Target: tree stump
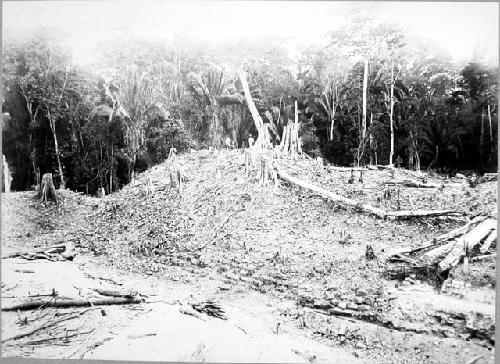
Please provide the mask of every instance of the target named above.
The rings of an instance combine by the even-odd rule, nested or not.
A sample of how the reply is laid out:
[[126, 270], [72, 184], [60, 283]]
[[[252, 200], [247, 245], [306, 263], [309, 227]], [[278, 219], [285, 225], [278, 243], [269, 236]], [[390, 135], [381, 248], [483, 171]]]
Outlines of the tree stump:
[[259, 183], [261, 186], [265, 186], [267, 184], [268, 180], [269, 169], [268, 160], [264, 155], [261, 159], [259, 175]]
[[41, 189], [40, 191], [41, 195], [40, 202], [42, 203], [46, 203], [50, 200], [58, 204], [58, 199], [56, 193], [55, 187], [53, 183], [52, 174], [50, 173], [45, 173], [42, 178], [41, 185]]
[[175, 188], [178, 193], [181, 193], [182, 189], [182, 177], [180, 169], [176, 169], [178, 170], [172, 171], [170, 173], [170, 189], [171, 189]]

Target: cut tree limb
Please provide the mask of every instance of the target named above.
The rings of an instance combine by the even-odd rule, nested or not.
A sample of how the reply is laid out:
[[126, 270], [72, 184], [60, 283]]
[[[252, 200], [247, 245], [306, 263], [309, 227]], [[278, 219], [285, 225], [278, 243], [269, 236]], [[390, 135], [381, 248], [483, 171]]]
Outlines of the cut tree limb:
[[423, 183], [406, 180], [404, 181], [387, 181], [383, 183], [386, 185], [400, 185], [404, 187], [423, 188], [439, 188], [443, 187], [443, 185], [435, 184]]
[[137, 296], [137, 292], [125, 292], [109, 290], [105, 290], [97, 288], [93, 290], [95, 291], [101, 295], [110, 297], [114, 297], [132, 299]]
[[419, 210], [397, 211], [386, 211], [368, 204], [363, 204], [359, 202], [342, 196], [326, 190], [310, 183], [291, 176], [281, 170], [276, 165], [278, 176], [282, 179], [303, 188], [307, 189], [316, 193], [327, 199], [345, 204], [345, 205], [352, 206], [361, 211], [370, 213], [380, 218], [385, 218], [389, 217], [398, 218], [419, 217], [448, 215], [454, 213], [454, 210]]
[[418, 209], [416, 210], [411, 210], [391, 211], [387, 211], [386, 214], [387, 217], [401, 218], [416, 217], [429, 217], [442, 216], [456, 214], [458, 212], [452, 209], [430, 210], [424, 210]]
[[496, 173], [485, 173], [483, 176], [478, 179], [478, 182], [481, 183], [487, 182], [494, 181], [498, 180], [498, 174]]
[[342, 172], [361, 171], [365, 171], [370, 169], [371, 168], [359, 167], [348, 167], [334, 166], [330, 166], [330, 165], [326, 168], [329, 170], [333, 170]]
[[27, 302], [6, 307], [2, 307], [1, 311], [8, 311], [27, 310], [36, 309], [43, 305], [46, 307], [55, 307], [59, 308], [76, 307], [82, 307], [108, 305], [113, 305], [132, 304], [143, 303], [142, 299], [138, 298], [115, 298], [111, 299], [97, 299], [92, 301], [83, 299], [62, 299], [54, 300], [49, 302], [43, 301], [37, 301]]
[[18, 257], [29, 260], [40, 259], [46, 259], [52, 261], [61, 260], [65, 259], [69, 260], [73, 259], [76, 254], [73, 248], [68, 245], [64, 244], [59, 244], [40, 248], [28, 251], [24, 251], [12, 253], [6, 256], [2, 257], [2, 259], [14, 258]]
[[490, 259], [495, 259], [496, 257], [496, 253], [492, 253], [494, 254], [489, 254], [477, 256], [472, 258], [471, 261], [472, 262], [483, 260]]
[[80, 316], [87, 311], [85, 311], [80, 313], [69, 315], [53, 321], [45, 322], [46, 323], [40, 325], [33, 329], [15, 335], [1, 340], [1, 344], [9, 341], [16, 340], [29, 336], [37, 332], [46, 328], [51, 327], [58, 324], [58, 323], [76, 318]]

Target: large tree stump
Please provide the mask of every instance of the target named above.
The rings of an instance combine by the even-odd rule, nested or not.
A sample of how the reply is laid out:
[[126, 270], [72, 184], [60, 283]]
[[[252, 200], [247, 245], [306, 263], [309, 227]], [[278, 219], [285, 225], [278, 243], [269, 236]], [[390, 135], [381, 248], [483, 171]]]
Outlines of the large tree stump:
[[268, 180], [268, 176], [270, 172], [269, 170], [269, 166], [268, 159], [264, 156], [262, 156], [260, 165], [259, 174], [259, 183], [261, 186], [265, 186], [267, 184]]
[[41, 193], [40, 202], [42, 203], [46, 203], [50, 200], [58, 204], [58, 200], [55, 187], [53, 183], [52, 174], [50, 173], [45, 173], [42, 178], [41, 184], [40, 195]]
[[182, 170], [178, 169], [170, 172], [170, 189], [171, 189], [175, 188], [178, 193], [181, 193], [182, 191], [182, 176], [181, 171]]

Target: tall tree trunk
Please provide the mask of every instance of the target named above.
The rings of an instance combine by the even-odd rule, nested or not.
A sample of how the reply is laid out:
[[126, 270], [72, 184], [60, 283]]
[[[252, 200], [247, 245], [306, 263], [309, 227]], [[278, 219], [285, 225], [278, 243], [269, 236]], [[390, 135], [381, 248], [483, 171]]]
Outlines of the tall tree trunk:
[[10, 192], [11, 178], [12, 180], [10, 173], [9, 168], [5, 155], [3, 155], [3, 179], [4, 191], [5, 193], [9, 193]]
[[391, 75], [390, 96], [390, 134], [391, 132], [390, 148], [389, 165], [393, 166], [394, 144], [394, 123], [393, 119], [394, 99], [394, 62], [392, 62], [391, 65]]
[[492, 134], [492, 128], [491, 113], [491, 109], [489, 103], [487, 107], [488, 111], [489, 128], [490, 135], [490, 139], [491, 143], [493, 141]]
[[332, 104], [331, 119], [330, 132], [329, 134], [330, 140], [333, 140], [334, 128], [336, 108], [335, 101], [333, 101]]
[[363, 85], [363, 105], [362, 126], [362, 139], [364, 140], [366, 135], [367, 123], [366, 125], [367, 119], [367, 97], [368, 75], [368, 58], [365, 58], [364, 68]]
[[112, 144], [111, 149], [110, 167], [110, 180], [109, 184], [110, 184], [109, 189], [109, 193], [110, 195], [113, 191], [113, 178], [114, 170], [113, 166], [114, 156], [114, 148]]
[[220, 120], [219, 122], [218, 107], [215, 103], [214, 105], [212, 105], [213, 110], [211, 131], [212, 135], [212, 145], [215, 146], [220, 144], [219, 126]]
[[479, 148], [480, 148], [479, 154], [480, 156], [480, 160], [481, 172], [483, 171], [484, 167], [484, 105], [481, 110], [481, 117], [480, 136], [480, 144]]
[[246, 101], [250, 112], [254, 121], [255, 126], [257, 130], [258, 134], [255, 145], [258, 145], [263, 147], [267, 146], [266, 130], [262, 119], [258, 112], [258, 111], [253, 101], [249, 88], [244, 72], [240, 70], [239, 74], [240, 78], [243, 88]]
[[[373, 136], [371, 132], [369, 136], [370, 154], [370, 165], [373, 165]], [[373, 113], [371, 113], [370, 118], [370, 127], [372, 126], [373, 120]]]
[[62, 166], [60, 158], [60, 153], [59, 149], [57, 136], [55, 126], [55, 120], [53, 119], [51, 114], [49, 110], [48, 111], [48, 115], [50, 127], [53, 135], [54, 141], [54, 145], [56, 158], [58, 165], [58, 169], [61, 181], [60, 188], [61, 189], [65, 189], [65, 183]]
[[40, 179], [37, 174], [36, 157], [36, 149], [35, 145], [33, 141], [33, 133], [36, 123], [36, 117], [38, 113], [39, 107], [37, 107], [33, 113], [33, 106], [29, 97], [24, 94], [24, 91], [23, 94], [30, 119], [29, 132], [29, 140], [30, 152], [31, 150], [30, 156], [33, 168], [33, 171], [35, 178], [37, 186], [41, 185], [40, 184]]
[[[110, 174], [109, 189], [108, 191], [110, 195], [111, 194], [113, 190], [113, 165], [114, 151], [113, 146], [114, 148], [114, 141], [112, 137], [111, 146], [111, 157], [109, 161], [110, 167], [109, 165], [110, 170]], [[113, 122], [112, 121], [115, 109], [115, 105], [114, 104], [110, 114], [108, 122], [109, 123]]]

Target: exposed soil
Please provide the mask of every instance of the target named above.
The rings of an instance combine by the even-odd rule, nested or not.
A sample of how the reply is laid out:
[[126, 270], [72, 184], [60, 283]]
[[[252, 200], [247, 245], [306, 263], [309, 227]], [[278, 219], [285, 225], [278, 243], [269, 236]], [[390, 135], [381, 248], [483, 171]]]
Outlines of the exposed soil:
[[[283, 184], [275, 192], [272, 185], [261, 188], [255, 179], [244, 175], [244, 157], [242, 151], [200, 151], [157, 166], [141, 175], [136, 182], [103, 200], [64, 192], [62, 206], [36, 207], [30, 192], [2, 195], [2, 256], [12, 251], [62, 242], [74, 244], [80, 252], [73, 262], [28, 261], [20, 259], [2, 260], [2, 305], [21, 300], [35, 293], [50, 293], [54, 287], [61, 296], [94, 298], [97, 294], [92, 288], [132, 289], [149, 296], [144, 304], [103, 307], [107, 316], [94, 309], [67, 323], [3, 346], [3, 355], [45, 358], [71, 358], [255, 362], [464, 363], [479, 355], [486, 354], [478, 363], [493, 362], [494, 304], [495, 261], [470, 264], [469, 274], [462, 274], [460, 266], [450, 273], [454, 280], [464, 285], [460, 291], [440, 289], [418, 280], [399, 282], [382, 279], [385, 257], [398, 248], [419, 245], [464, 223], [463, 217], [424, 218], [398, 221], [378, 219], [326, 201], [305, 191]], [[399, 204], [404, 208], [456, 208], [470, 214], [496, 204], [496, 182], [485, 183], [471, 189], [460, 180], [446, 180], [438, 176], [427, 176], [429, 182], [446, 184], [443, 190], [400, 188]], [[351, 172], [329, 169], [313, 161], [283, 162], [288, 172], [347, 197], [393, 209], [397, 201], [381, 201], [384, 187], [376, 183], [392, 178], [387, 171], [371, 171], [363, 175], [363, 183], [346, 184]], [[179, 305], [211, 298], [219, 302], [229, 316], [227, 322], [212, 317], [205, 321], [179, 313]], [[18, 313], [2, 314], [2, 338], [27, 328], [18, 323]], [[169, 170], [182, 169], [185, 180], [181, 194], [170, 188]], [[65, 340], [32, 342], [48, 336], [65, 337], [65, 328], [78, 328], [79, 334]], [[366, 245], [371, 245], [378, 259], [368, 261], [365, 257]], [[353, 313], [350, 317], [335, 316], [335, 310], [344, 306]], [[39, 325], [38, 313], [29, 312], [28, 325]], [[149, 179], [155, 193], [147, 196], [144, 186]], [[54, 316], [55, 309], [45, 309], [43, 314]], [[396, 177], [405, 178], [405, 171], [397, 170]], [[62, 312], [85, 311], [79, 310], [58, 309]]]

